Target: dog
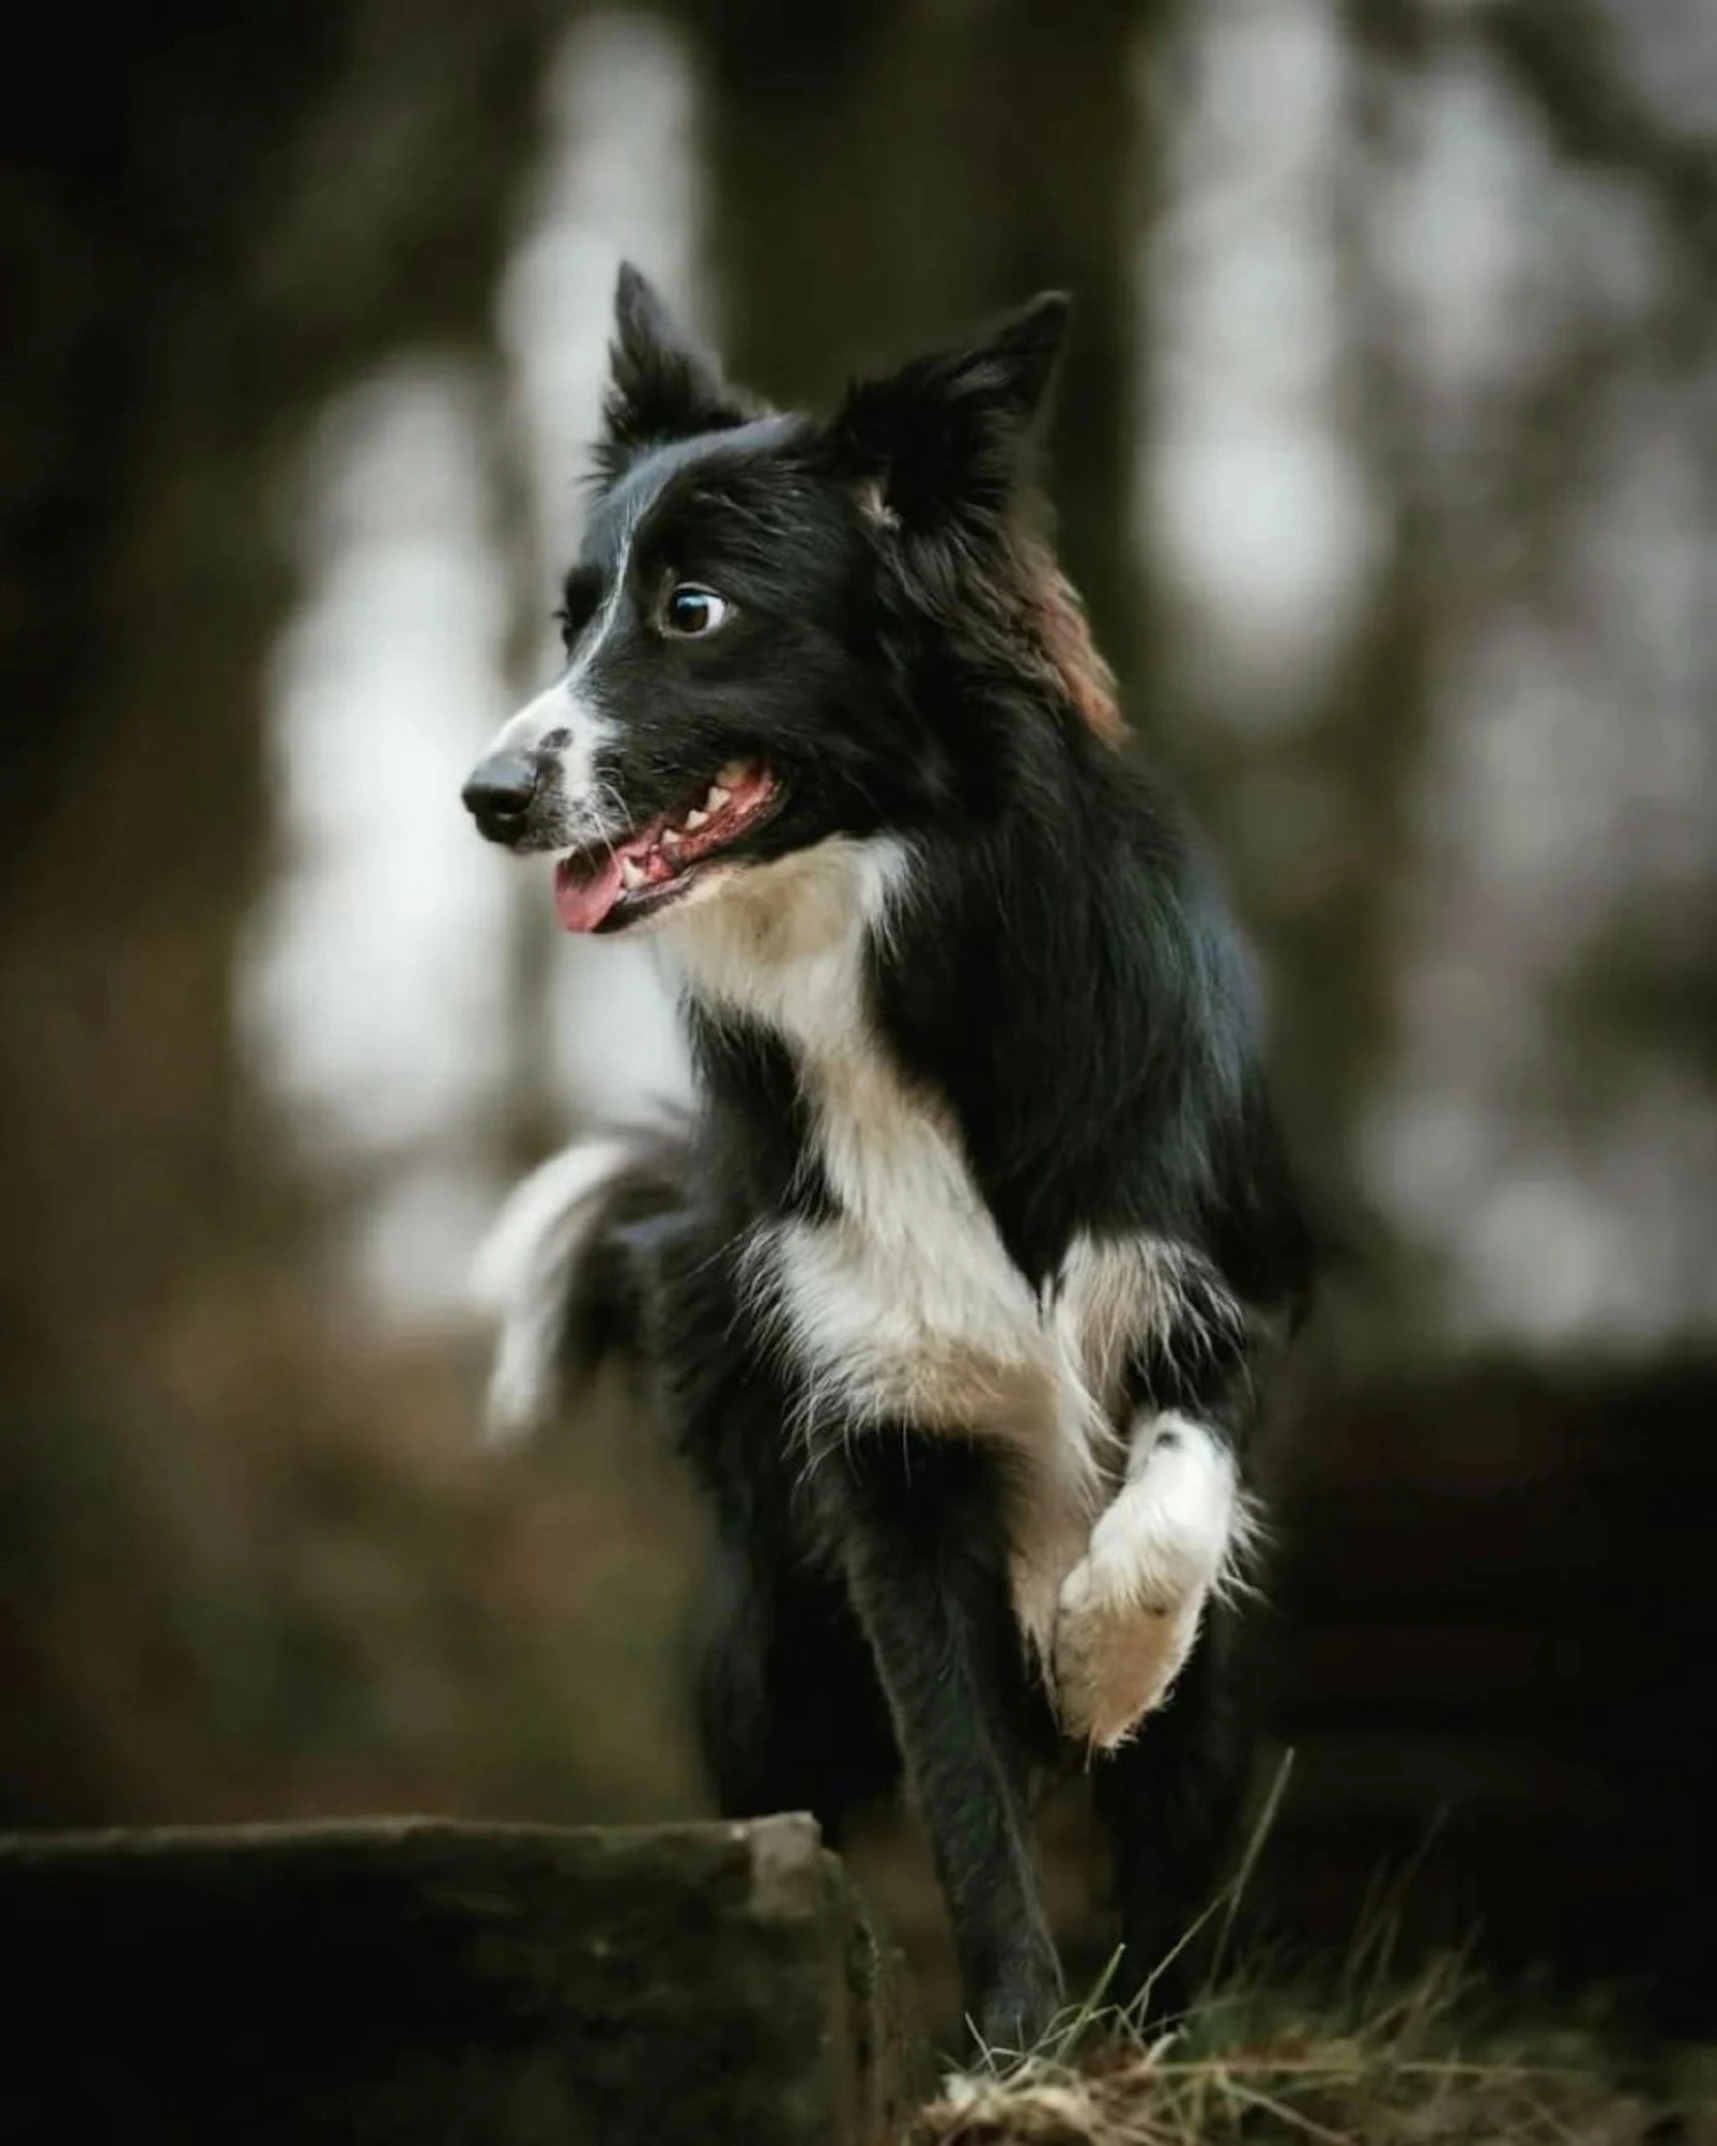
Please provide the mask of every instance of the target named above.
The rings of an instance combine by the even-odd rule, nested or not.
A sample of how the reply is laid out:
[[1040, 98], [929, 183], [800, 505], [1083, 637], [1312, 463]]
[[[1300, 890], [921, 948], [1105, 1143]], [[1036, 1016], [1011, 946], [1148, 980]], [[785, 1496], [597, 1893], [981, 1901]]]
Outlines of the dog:
[[1243, 951], [1171, 803], [1125, 750], [1113, 683], [1044, 533], [1032, 466], [1070, 305], [1047, 293], [978, 340], [855, 384], [830, 418], [783, 414], [734, 387], [631, 266], [623, 267], [587, 526], [563, 593], [564, 673], [505, 726], [463, 791], [481, 834], [513, 852], [551, 857], [558, 921], [578, 934], [652, 933], [675, 982], [699, 1098], [689, 1121], [590, 1142], [551, 1162], [513, 1198], [485, 1258], [484, 1286], [502, 1321], [490, 1410], [499, 1431], [530, 1427], [615, 1349], [644, 1364], [714, 1520], [698, 1702], [703, 1751], [725, 1815], [809, 1808], [836, 1844], [853, 1806], [907, 1775], [949, 1910], [970, 2021], [989, 2048], [1029, 2048], [1064, 1996], [1032, 1847], [1031, 1789], [1044, 1764], [1084, 1759], [1114, 1851], [1126, 1991], [1143, 1989], [1219, 1880], [1245, 1790], [1248, 1744], [1235, 1667], [1236, 1600], [1260, 1517], [1246, 1467], [1262, 1369], [1294, 1328], [1310, 1290], [1310, 1245], [1260, 1075], [1255, 994]]

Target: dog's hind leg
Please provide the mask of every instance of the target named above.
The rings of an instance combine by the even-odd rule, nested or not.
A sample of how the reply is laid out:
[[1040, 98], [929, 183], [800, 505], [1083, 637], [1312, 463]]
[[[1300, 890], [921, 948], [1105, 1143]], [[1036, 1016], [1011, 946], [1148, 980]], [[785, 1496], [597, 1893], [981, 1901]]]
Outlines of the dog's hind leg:
[[1237, 1656], [1237, 1619], [1227, 1604], [1213, 1603], [1167, 1705], [1147, 1715], [1126, 1743], [1094, 1758], [1094, 1803], [1111, 1843], [1124, 1950], [1112, 1995], [1117, 2003], [1138, 2003], [1144, 2024], [1162, 2024], [1186, 2008], [1209, 1956], [1214, 1918], [1199, 1925], [1218, 1892], [1235, 1841], [1250, 1774], [1252, 1712]]
[[706, 1768], [722, 1815], [739, 1818], [786, 1810], [810, 1810], [830, 1845], [838, 1848], [847, 1818], [857, 1805], [894, 1787], [900, 1760], [874, 1666], [839, 1579], [804, 1569], [785, 1547], [765, 1546], [727, 1534], [716, 1545], [699, 1614], [697, 1700], [699, 1736]]
[[818, 1479], [860, 1621], [872, 1648], [952, 1923], [969, 2020], [990, 2049], [1027, 2049], [1038, 2039], [1062, 2000], [1060, 1969], [1041, 1900], [1028, 1801], [1033, 1695], [1012, 1607], [1001, 1486], [993, 1455], [972, 1442], [868, 1430], [819, 1466]]

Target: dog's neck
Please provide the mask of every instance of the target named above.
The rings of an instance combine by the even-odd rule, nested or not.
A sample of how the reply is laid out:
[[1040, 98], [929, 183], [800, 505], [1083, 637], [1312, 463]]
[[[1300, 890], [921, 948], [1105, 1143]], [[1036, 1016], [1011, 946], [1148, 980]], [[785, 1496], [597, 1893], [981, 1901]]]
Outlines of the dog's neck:
[[662, 947], [683, 991], [710, 1014], [735, 1013], [758, 1021], [814, 1058], [847, 1048], [862, 1014], [867, 953], [910, 895], [911, 851], [896, 837], [834, 838], [766, 866], [749, 868], [708, 900], [694, 902], [664, 923]]

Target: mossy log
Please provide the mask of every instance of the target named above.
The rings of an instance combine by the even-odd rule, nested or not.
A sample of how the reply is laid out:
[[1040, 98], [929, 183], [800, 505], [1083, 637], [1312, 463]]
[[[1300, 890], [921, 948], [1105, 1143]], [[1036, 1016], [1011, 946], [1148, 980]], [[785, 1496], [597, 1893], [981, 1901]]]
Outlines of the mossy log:
[[746, 1825], [563, 1829], [419, 1821], [14, 1838], [0, 1842], [0, 1920], [14, 1977], [0, 2081], [0, 2134], [12, 2142], [173, 2140], [179, 2146], [408, 2141], [414, 2146], [724, 2146], [869, 2146], [893, 2135], [924, 2075], [896, 1961], [877, 1940], [811, 1819], [786, 1815]]

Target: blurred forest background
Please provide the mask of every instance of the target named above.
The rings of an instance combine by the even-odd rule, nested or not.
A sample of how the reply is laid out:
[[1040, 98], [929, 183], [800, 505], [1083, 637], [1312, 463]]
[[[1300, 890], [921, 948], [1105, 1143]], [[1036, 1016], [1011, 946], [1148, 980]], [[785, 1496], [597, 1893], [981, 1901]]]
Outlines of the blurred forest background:
[[[806, 400], [1050, 284], [1077, 294], [1076, 336], [1051, 447], [1065, 554], [1126, 685], [1138, 736], [1189, 792], [1265, 958], [1281, 1094], [1308, 1166], [1371, 1226], [1300, 1364], [1301, 1442], [1284, 1461], [1276, 1735], [1298, 1755], [1262, 1889], [1290, 1933], [1339, 1942], [1378, 1859], [1424, 1848], [1409, 1923], [1575, 1976], [1643, 1976], [1669, 2016], [1711, 2024], [1711, 1672], [1717, 1617], [1717, 11], [1709, 0], [706, 0], [600, 11], [541, 0], [163, 0], [104, 22], [40, 12], [6, 70], [0, 208], [8, 333], [0, 398], [0, 1822], [21, 1827], [415, 1810], [544, 1818], [646, 1818], [701, 1808], [676, 1687], [697, 1531], [672, 1469], [623, 1411], [518, 1457], [473, 1449], [482, 1350], [460, 1298], [470, 1250], [506, 1183], [570, 1129], [684, 1084], [649, 954], [557, 938], [543, 886], [474, 840], [458, 785], [500, 715], [550, 673], [552, 586], [572, 540], [618, 258], [629, 253], [763, 392]], [[1057, 1879], [1076, 1936], [1083, 1849], [1068, 1822]]]

